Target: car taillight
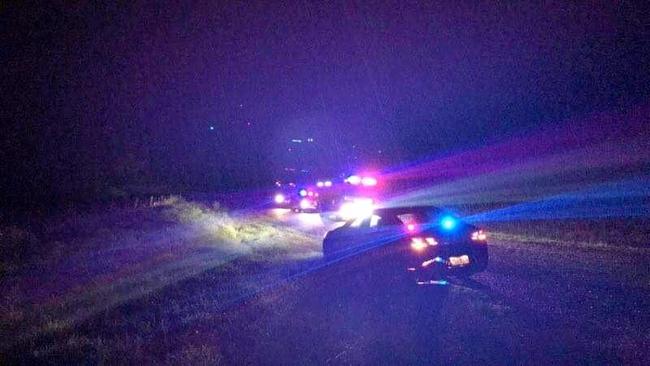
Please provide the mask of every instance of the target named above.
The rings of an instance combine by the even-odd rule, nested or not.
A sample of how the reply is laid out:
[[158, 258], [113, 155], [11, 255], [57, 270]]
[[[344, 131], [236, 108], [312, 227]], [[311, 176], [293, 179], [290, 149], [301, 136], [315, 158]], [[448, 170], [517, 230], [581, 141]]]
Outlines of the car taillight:
[[471, 238], [473, 241], [484, 242], [487, 240], [487, 235], [483, 230], [480, 230], [472, 232], [471, 237]]
[[417, 251], [421, 251], [425, 249], [429, 246], [434, 246], [438, 244], [438, 242], [432, 237], [413, 237], [410, 244], [411, 248]]

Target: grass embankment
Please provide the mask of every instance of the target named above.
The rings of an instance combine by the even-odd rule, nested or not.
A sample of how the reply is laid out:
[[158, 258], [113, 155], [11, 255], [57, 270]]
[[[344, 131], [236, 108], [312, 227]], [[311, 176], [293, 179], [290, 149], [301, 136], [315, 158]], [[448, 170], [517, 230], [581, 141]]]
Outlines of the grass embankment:
[[[252, 292], [282, 278], [282, 270], [272, 271], [294, 255], [301, 257], [317, 256], [320, 243], [318, 239], [285, 226], [264, 215], [253, 217], [232, 215], [215, 205], [209, 206], [173, 197], [136, 209], [116, 209], [100, 213], [74, 215], [50, 220], [39, 237], [17, 228], [3, 229], [3, 247], [6, 251], [5, 278], [2, 285], [4, 296], [0, 304], [1, 352], [7, 356], [9, 352], [23, 360], [48, 359], [55, 356], [67, 361], [78, 359], [106, 360], [115, 357], [115, 352], [128, 352], [129, 359], [139, 359], [133, 352], [139, 348], [141, 352], [150, 338], [173, 323], [196, 320], [243, 294]], [[17, 247], [21, 250], [13, 257], [7, 254]], [[134, 311], [142, 306], [147, 311]], [[151, 314], [158, 314], [159, 318], [152, 319]]]

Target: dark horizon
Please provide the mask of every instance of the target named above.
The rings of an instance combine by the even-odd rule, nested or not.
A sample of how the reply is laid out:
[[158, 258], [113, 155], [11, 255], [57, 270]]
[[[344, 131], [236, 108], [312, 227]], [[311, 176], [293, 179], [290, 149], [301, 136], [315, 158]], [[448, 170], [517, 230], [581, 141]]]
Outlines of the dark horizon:
[[602, 112], [623, 113], [647, 102], [650, 90], [646, 4], [614, 3], [575, 5], [556, 2], [542, 5], [520, 4], [437, 5], [373, 4], [268, 4], [262, 1], [244, 4], [154, 5], [75, 5], [62, 3], [33, 5], [9, 4], [2, 5], [3, 81], [3, 119], [7, 126], [1, 142], [3, 206], [41, 205], [45, 202], [97, 201], [132, 195], [178, 191], [225, 191], [270, 185], [287, 159], [284, 151], [288, 138], [314, 136], [326, 152], [322, 160], [345, 169], [353, 144], [365, 151], [359, 159], [369, 161], [381, 150], [380, 164], [398, 165], [446, 152], [478, 147]]

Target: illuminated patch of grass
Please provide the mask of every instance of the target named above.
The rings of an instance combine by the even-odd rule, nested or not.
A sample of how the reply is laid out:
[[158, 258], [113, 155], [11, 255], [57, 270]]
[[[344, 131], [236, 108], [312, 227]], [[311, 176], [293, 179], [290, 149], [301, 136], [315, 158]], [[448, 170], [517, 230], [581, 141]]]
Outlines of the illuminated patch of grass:
[[[320, 252], [320, 238], [291, 228], [263, 215], [234, 215], [214, 204], [210, 206], [172, 196], [154, 202], [147, 207], [112, 210], [101, 213], [71, 215], [47, 226], [47, 238], [37, 244], [43, 253], [33, 258], [29, 268], [39, 268], [36, 272], [17, 273], [5, 291], [6, 297], [0, 301], [0, 324], [7, 335], [0, 343], [0, 350], [5, 352], [13, 347], [29, 347], [30, 354], [38, 359], [45, 359], [53, 355], [63, 354], [72, 359], [90, 357], [99, 361], [146, 358], [146, 336], [162, 331], [169, 320], [162, 318], [149, 319], [149, 311], [132, 313], [122, 310], [142, 303], [166, 314], [172, 322], [184, 323], [212, 317], [214, 310], [247, 294], [253, 294], [272, 283], [280, 283], [288, 274], [276, 268], [284, 261], [309, 258]], [[198, 344], [173, 354], [168, 361], [187, 363], [218, 362], [220, 355]], [[99, 322], [102, 326], [81, 332], [88, 323]], [[102, 334], [105, 326], [114, 329], [115, 334]], [[158, 300], [158, 294], [170, 291], [170, 295]], [[101, 319], [112, 313], [106, 325]], [[154, 300], [161, 303], [160, 308], [153, 304]], [[179, 284], [192, 284], [189, 289]]]
[[168, 205], [165, 214], [169, 217], [182, 223], [193, 226], [203, 233], [207, 241], [203, 244], [221, 246], [231, 251], [238, 251], [249, 253], [256, 249], [273, 249], [280, 250], [292, 245], [292, 252], [298, 247], [315, 248], [320, 246], [320, 239], [286, 226], [279, 226], [276, 222], [260, 217], [232, 217], [226, 210], [211, 208], [205, 205], [180, 199], [176, 199]]
[[613, 220], [540, 220], [493, 223], [486, 223], [485, 226], [490, 232], [489, 236], [494, 239], [504, 241], [513, 241], [525, 243], [534, 243], [559, 246], [571, 246], [584, 249], [605, 250], [626, 250], [638, 252], [647, 250], [647, 238], [650, 233], [650, 226], [647, 219], [621, 219]]

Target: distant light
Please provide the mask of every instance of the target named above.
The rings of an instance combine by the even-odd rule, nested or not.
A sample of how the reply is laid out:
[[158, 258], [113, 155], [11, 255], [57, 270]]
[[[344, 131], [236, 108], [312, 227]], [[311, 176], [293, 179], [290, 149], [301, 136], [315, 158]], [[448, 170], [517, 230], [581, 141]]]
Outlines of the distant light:
[[300, 202], [300, 208], [303, 209], [307, 209], [314, 208], [314, 207], [311, 202], [307, 199], [302, 199]]
[[410, 231], [414, 231], [416, 227], [415, 224], [408, 224], [407, 226], [407, 230]]
[[324, 184], [326, 187], [330, 187], [332, 186], [332, 182], [330, 181], [325, 181]]
[[364, 177], [361, 181], [364, 186], [373, 186], [377, 185], [377, 181], [375, 178], [371, 177]]
[[309, 197], [313, 197], [314, 196], [314, 192], [310, 191], [308, 191], [307, 194]]
[[291, 142], [296, 143], [301, 143], [303, 142], [302, 139], [292, 139]]
[[304, 197], [307, 196], [308, 193], [307, 190], [303, 189], [299, 191], [300, 196]]
[[324, 182], [320, 181], [317, 182], [317, 187], [321, 187], [322, 188], [325, 184]]
[[353, 185], [357, 185], [361, 183], [362, 179], [359, 176], [353, 175], [346, 179], [347, 182]]
[[450, 216], [446, 216], [441, 219], [440, 223], [443, 229], [447, 230], [451, 230], [455, 228], [457, 224], [457, 220], [454, 218]]
[[285, 202], [285, 196], [282, 194], [276, 194], [274, 198], [274, 200], [277, 204], [281, 204]]
[[314, 139], [313, 138], [309, 138], [308, 137], [307, 142], [314, 142]]
[[215, 129], [214, 126], [209, 126], [209, 130], [214, 130]]

